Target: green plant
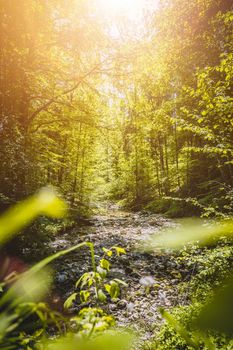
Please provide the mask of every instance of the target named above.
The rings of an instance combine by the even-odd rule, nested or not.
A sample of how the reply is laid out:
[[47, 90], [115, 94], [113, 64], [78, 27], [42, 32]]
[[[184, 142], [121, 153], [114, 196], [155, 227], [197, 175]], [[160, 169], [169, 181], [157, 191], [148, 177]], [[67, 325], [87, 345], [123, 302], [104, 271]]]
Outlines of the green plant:
[[[104, 250], [104, 254], [97, 268], [96, 267], [93, 244], [89, 242], [83, 242], [72, 247], [49, 256], [42, 260], [20, 275], [14, 274], [0, 283], [0, 348], [6, 350], [11, 350], [52, 349], [54, 340], [48, 340], [48, 332], [52, 330], [61, 341], [55, 344], [55, 348], [63, 349], [90, 348], [108, 349], [109, 342], [114, 342], [118, 344], [118, 348], [125, 349], [127, 344], [129, 344], [129, 338], [124, 335], [111, 336], [110, 338], [102, 335], [109, 328], [114, 325], [114, 319], [102, 310], [97, 308], [85, 308], [80, 311], [78, 315], [69, 320], [65, 318], [60, 314], [52, 310], [46, 303], [40, 301], [46, 296], [49, 291], [52, 279], [51, 272], [47, 267], [52, 261], [80, 248], [86, 246], [90, 249], [93, 270], [96, 274], [93, 280], [98, 300], [100, 295], [100, 289], [98, 283], [97, 284], [100, 274], [96, 269], [101, 267], [101, 272], [110, 268], [110, 262], [104, 257], [112, 255], [112, 250], [115, 250], [118, 255], [125, 253], [124, 249], [119, 247], [112, 247], [111, 250]], [[33, 218], [42, 213], [54, 217], [62, 217], [65, 213], [65, 203], [50, 189], [44, 189], [36, 195], [18, 204], [7, 212], [0, 220], [0, 246], [13, 237], [17, 233], [18, 229], [31, 222]], [[89, 338], [95, 334], [99, 334], [98, 341], [90, 342]], [[89, 340], [88, 344], [84, 340]], [[119, 283], [125, 283], [119, 280]]]
[[[0, 311], [1, 309], [0, 322], [0, 347], [4, 349], [29, 349], [33, 348], [35, 344], [44, 334], [51, 325], [56, 326], [59, 330], [62, 317], [58, 313], [53, 311], [44, 303], [40, 301], [46, 294], [49, 289], [51, 281], [49, 270], [44, 270], [49, 262], [65, 253], [61, 252], [40, 262], [24, 273], [20, 275], [7, 276], [6, 280], [1, 282]], [[64, 216], [66, 209], [65, 203], [60, 199], [51, 188], [45, 188], [35, 195], [16, 205], [5, 213], [0, 219], [0, 245], [3, 245], [15, 235], [19, 229], [28, 224], [38, 215], [42, 214], [52, 217], [60, 217]]]
[[114, 251], [119, 257], [122, 254], [127, 254], [124, 248], [113, 246], [109, 249], [102, 247], [103, 255], [99, 262], [97, 266], [96, 265], [94, 250], [94, 245], [90, 242], [86, 243], [89, 247], [91, 252], [92, 264], [92, 271], [86, 272], [80, 277], [76, 283], [77, 292], [71, 294], [67, 299], [64, 304], [65, 310], [71, 307], [78, 297], [81, 303], [85, 303], [89, 301], [94, 299], [101, 303], [106, 302], [108, 294], [113, 301], [116, 301], [120, 294], [120, 286], [128, 286], [125, 282], [117, 278], [110, 280], [106, 279], [111, 266], [111, 264], [108, 258], [112, 257]]
[[112, 316], [106, 314], [102, 309], [96, 308], [84, 308], [79, 312], [78, 316], [71, 318], [71, 322], [75, 324], [76, 332], [82, 337], [89, 338], [94, 334], [99, 334], [113, 326], [115, 322]]
[[[233, 322], [232, 313], [232, 298], [233, 288], [232, 269], [225, 275], [225, 280], [223, 280], [223, 272], [217, 287], [213, 289], [213, 281], [208, 293], [201, 294], [205, 296], [204, 303], [196, 303], [192, 306], [194, 311], [188, 317], [188, 327], [178, 320], [171, 314], [163, 309], [160, 310], [162, 316], [168, 323], [171, 328], [182, 338], [184, 343], [190, 347], [195, 349], [199, 349], [204, 346], [205, 349], [216, 349], [215, 343], [218, 336], [221, 332], [225, 337], [232, 336], [232, 326]], [[231, 242], [233, 234], [233, 223], [231, 219], [225, 221], [203, 226], [203, 222], [194, 222], [190, 224], [178, 227], [175, 231], [170, 232], [166, 232], [159, 237], [154, 237], [148, 245], [161, 249], [166, 248], [175, 249], [179, 249], [183, 246], [192, 247], [194, 243], [198, 246], [215, 245], [219, 242]], [[207, 274], [212, 277], [216, 272], [217, 266], [214, 265], [216, 259], [219, 255], [215, 252], [209, 255], [209, 265], [200, 271], [199, 277]], [[229, 253], [227, 250], [224, 257], [221, 249], [219, 257], [229, 259]], [[186, 349], [181, 342], [181, 349]], [[198, 256], [195, 261], [198, 261]], [[158, 349], [163, 348], [159, 346]]]

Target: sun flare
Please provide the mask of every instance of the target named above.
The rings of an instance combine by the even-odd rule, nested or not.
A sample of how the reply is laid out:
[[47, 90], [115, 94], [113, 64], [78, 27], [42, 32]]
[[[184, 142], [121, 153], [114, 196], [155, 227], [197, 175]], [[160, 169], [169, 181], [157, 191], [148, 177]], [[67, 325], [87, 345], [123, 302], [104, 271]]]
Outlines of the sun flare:
[[103, 8], [107, 11], [114, 14], [118, 15], [120, 14], [124, 14], [130, 17], [135, 17], [141, 14], [145, 6], [146, 0], [101, 0], [100, 3], [102, 7]]

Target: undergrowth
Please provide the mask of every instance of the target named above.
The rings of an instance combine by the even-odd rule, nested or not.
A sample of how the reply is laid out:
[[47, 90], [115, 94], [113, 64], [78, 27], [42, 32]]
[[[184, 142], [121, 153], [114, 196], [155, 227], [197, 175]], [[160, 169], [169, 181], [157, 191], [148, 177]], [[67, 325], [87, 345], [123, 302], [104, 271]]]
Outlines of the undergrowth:
[[[181, 323], [190, 336], [198, 331], [193, 326], [193, 321], [197, 318], [201, 311], [204, 303], [208, 301], [211, 297], [215, 288], [221, 286], [223, 280], [229, 277], [230, 272], [233, 268], [233, 248], [230, 241], [223, 241], [214, 246], [201, 248], [194, 245], [188, 249], [183, 249], [179, 254], [176, 260], [180, 268], [188, 267], [190, 273], [186, 281], [179, 285], [180, 294], [183, 301], [183, 305], [176, 307], [171, 310], [171, 314], [178, 323]], [[192, 349], [186, 342], [181, 334], [178, 333], [172, 325], [167, 322], [160, 326], [158, 326], [153, 339], [145, 344], [144, 350], [159, 350], [172, 349], [185, 350]], [[233, 345], [232, 337], [216, 332], [208, 332], [208, 337], [216, 349], [221, 349], [228, 350], [232, 349]], [[200, 349], [210, 349], [203, 344], [200, 347]]]

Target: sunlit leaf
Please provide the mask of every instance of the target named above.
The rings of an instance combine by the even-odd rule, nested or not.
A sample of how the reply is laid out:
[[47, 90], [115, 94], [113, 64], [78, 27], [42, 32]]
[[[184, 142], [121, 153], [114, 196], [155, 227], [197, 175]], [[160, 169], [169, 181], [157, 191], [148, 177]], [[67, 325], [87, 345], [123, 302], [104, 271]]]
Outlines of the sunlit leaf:
[[215, 290], [212, 299], [204, 305], [199, 316], [193, 323], [195, 326], [204, 331], [211, 330], [211, 329], [220, 332], [222, 332], [231, 336], [233, 332], [233, 311], [232, 313], [233, 307], [233, 279], [232, 277], [225, 281], [222, 286]]
[[126, 252], [124, 248], [116, 246], [113, 246], [112, 249], [116, 249], [115, 250], [118, 256], [120, 256], [122, 254], [126, 254]]
[[110, 268], [110, 264], [109, 261], [105, 259], [101, 259], [100, 262], [100, 264], [101, 268], [106, 269], [108, 272]]
[[72, 294], [68, 297], [64, 303], [64, 307], [65, 309], [69, 309], [73, 304], [73, 303], [76, 299], [77, 295], [77, 293], [74, 293]]
[[147, 241], [144, 247], [147, 250], [159, 249], [163, 248], [178, 249], [182, 248], [185, 245], [191, 243], [197, 243], [201, 246], [211, 244], [223, 237], [233, 237], [233, 221], [220, 222], [213, 225], [204, 226], [203, 223], [197, 220], [198, 221], [187, 221], [181, 225], [176, 228], [171, 228], [153, 236]]
[[36, 273], [38, 274], [30, 274], [26, 273], [21, 275], [19, 279], [4, 293], [0, 300], [0, 307], [7, 304], [8, 309], [13, 308], [21, 302], [39, 301], [44, 297], [47, 292], [52, 281], [50, 272], [47, 268], [46, 270], [41, 270]]
[[82, 290], [81, 292], [80, 290], [80, 296], [81, 302], [85, 303], [86, 302], [89, 300], [90, 296], [90, 292], [86, 290]]
[[102, 268], [101, 266], [97, 266], [97, 271], [101, 277], [102, 278], [104, 279], [106, 277], [107, 273], [106, 269]]
[[101, 302], [105, 302], [107, 298], [103, 291], [100, 289], [98, 291], [98, 298]]
[[100, 336], [93, 339], [89, 339], [88, 341], [80, 339], [71, 335], [49, 343], [45, 346], [45, 350], [72, 350], [76, 349], [89, 350], [130, 350], [132, 347], [134, 339], [133, 335], [129, 333], [119, 333], [115, 332], [110, 334], [104, 334]]
[[123, 285], [124, 286], [128, 286], [128, 284], [122, 280], [120, 279], [115, 278], [114, 281], [116, 281], [118, 283]]
[[107, 249], [103, 247], [104, 248], [102, 248], [104, 253], [107, 254], [108, 257], [111, 257], [112, 255], [112, 251], [109, 249]]
[[169, 325], [173, 327], [180, 336], [184, 339], [187, 344], [188, 345], [195, 349], [200, 349], [200, 345], [198, 341], [192, 338], [187, 330], [169, 313], [162, 308], [160, 308], [160, 312], [162, 316], [169, 324]]
[[63, 217], [65, 214], [67, 209], [65, 204], [55, 193], [51, 188], [45, 188], [33, 196], [17, 204], [0, 217], [0, 245], [1, 245], [10, 239], [15, 234], [19, 231], [24, 227], [30, 223], [39, 215], [47, 215], [51, 217], [58, 218]]

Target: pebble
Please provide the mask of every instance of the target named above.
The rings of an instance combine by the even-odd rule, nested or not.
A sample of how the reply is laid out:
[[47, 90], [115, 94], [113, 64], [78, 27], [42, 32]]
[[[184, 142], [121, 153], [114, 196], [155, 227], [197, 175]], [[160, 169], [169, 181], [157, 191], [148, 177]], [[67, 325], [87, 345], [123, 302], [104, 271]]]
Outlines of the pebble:
[[117, 307], [121, 309], [124, 309], [127, 305], [127, 301], [123, 299], [121, 300], [117, 303]]

